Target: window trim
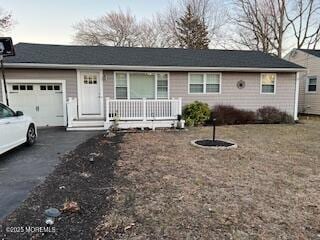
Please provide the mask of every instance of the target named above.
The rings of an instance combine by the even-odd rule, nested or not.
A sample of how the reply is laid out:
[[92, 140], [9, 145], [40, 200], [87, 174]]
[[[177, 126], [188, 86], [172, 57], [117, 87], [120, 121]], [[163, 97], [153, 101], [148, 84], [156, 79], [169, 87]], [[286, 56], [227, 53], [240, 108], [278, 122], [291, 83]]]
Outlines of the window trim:
[[[114, 71], [113, 77], [114, 91], [114, 99], [117, 99], [116, 90], [116, 74], [119, 73], [126, 74], [127, 76], [127, 98], [125, 99], [118, 99], [121, 100], [129, 100], [131, 99], [130, 92], [130, 73], [139, 73], [143, 74], [148, 73], [154, 74], [155, 76], [154, 81], [155, 79], [155, 100], [159, 99], [166, 100], [170, 99], [170, 73], [168, 72], [156, 72], [150, 71], [152, 72], [146, 71], [124, 71]], [[168, 81], [167, 89], [168, 91], [167, 98], [158, 98], [158, 94], [157, 90], [158, 84], [158, 75], [156, 74], [167, 74], [168, 76], [168, 78], [167, 83]]]
[[[277, 73], [267, 72], [262, 72], [264, 73], [260, 73], [260, 94], [265, 95], [263, 94], [270, 95], [274, 95], [276, 94], [277, 84]], [[274, 92], [262, 92], [262, 76], [265, 74], [273, 74], [275, 75], [274, 88]]]
[[[222, 72], [188, 72], [188, 84], [187, 86], [188, 90], [188, 94], [193, 95], [214, 95], [221, 94], [222, 90]], [[191, 76], [193, 74], [203, 74], [204, 80], [203, 85], [203, 92], [201, 93], [194, 93], [190, 92]], [[219, 92], [206, 92], [207, 79], [207, 75], [210, 74], [218, 74], [219, 76]]]
[[[315, 75], [310, 75], [312, 76], [307, 76], [305, 92], [309, 94], [317, 94], [318, 88], [318, 77]], [[316, 78], [316, 86], [315, 84], [316, 88], [316, 91], [309, 91], [310, 79], [311, 78]]]

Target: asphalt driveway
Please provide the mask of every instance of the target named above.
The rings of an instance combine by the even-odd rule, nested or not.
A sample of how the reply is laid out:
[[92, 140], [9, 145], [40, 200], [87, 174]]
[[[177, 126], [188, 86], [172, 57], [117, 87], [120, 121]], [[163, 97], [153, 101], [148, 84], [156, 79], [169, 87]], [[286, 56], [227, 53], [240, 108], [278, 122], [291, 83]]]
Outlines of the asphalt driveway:
[[31, 147], [25, 146], [21, 146], [5, 154], [0, 156], [0, 220], [15, 209], [17, 207], [27, 198], [28, 194], [34, 187], [42, 182], [48, 174], [52, 172], [55, 166], [59, 161], [59, 157], [72, 150], [81, 143], [98, 134], [98, 132], [67, 132], [62, 128], [47, 128], [38, 130], [38, 140], [36, 144]]

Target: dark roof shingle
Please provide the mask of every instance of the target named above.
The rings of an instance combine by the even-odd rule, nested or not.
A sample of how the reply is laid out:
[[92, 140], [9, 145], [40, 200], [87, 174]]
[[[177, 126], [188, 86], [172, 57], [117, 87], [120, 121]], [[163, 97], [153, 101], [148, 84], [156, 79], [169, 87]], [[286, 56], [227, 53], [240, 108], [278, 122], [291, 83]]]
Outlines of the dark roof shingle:
[[279, 58], [257, 51], [233, 50], [202, 50], [190, 49], [168, 48], [135, 48], [121, 47], [99, 46], [56, 45], [40, 44], [20, 43], [15, 46], [16, 56], [6, 58], [6, 62], [11, 63], [25, 63], [48, 64], [63, 64], [106, 65], [143, 66], [164, 66], [187, 67], [210, 67], [243, 68], [303, 68], [300, 66]]
[[314, 49], [297, 49], [299, 50], [315, 56], [318, 57], [320, 57], [320, 50]]

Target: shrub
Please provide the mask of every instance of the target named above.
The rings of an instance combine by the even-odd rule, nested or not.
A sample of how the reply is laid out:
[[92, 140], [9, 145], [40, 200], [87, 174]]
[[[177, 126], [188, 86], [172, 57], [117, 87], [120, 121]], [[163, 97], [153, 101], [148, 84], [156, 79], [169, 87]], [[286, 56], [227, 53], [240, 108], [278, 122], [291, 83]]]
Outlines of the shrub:
[[196, 101], [192, 103], [187, 105], [186, 105], [183, 111], [183, 117], [187, 126], [197, 126], [205, 123], [210, 117], [210, 110], [208, 104], [200, 102], [201, 101]]
[[265, 106], [260, 108], [257, 110], [257, 118], [258, 122], [263, 123], [270, 124], [289, 123], [293, 123], [294, 121], [293, 117], [285, 112], [281, 111], [278, 109], [274, 107], [269, 106]]
[[213, 108], [211, 115], [211, 123], [213, 118], [216, 118], [216, 124], [219, 125], [225, 125], [246, 124], [255, 123], [255, 113], [252, 111], [238, 109], [232, 106], [226, 105], [218, 105]]

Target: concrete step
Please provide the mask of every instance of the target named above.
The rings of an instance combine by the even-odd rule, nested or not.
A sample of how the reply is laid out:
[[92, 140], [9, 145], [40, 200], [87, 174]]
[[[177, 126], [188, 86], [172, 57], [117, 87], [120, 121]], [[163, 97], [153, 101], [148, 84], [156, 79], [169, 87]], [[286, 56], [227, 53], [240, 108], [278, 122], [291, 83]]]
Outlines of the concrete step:
[[78, 121], [73, 121], [72, 123], [72, 127], [103, 127], [104, 125], [104, 121], [100, 120], [76, 120]]
[[93, 126], [89, 127], [85, 126], [86, 127], [67, 127], [66, 130], [69, 131], [103, 131], [108, 130], [103, 126]]

